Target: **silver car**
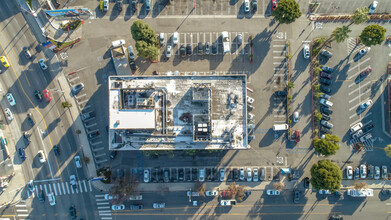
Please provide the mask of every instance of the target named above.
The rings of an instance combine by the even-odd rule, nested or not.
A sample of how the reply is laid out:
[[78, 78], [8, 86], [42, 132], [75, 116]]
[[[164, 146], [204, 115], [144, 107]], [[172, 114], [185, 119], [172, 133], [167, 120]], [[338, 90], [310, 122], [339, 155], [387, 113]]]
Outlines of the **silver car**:
[[244, 181], [244, 168], [240, 168], [240, 175], [239, 179], [242, 181]]
[[250, 182], [252, 181], [252, 172], [251, 168], [247, 168], [246, 172], [247, 170], [247, 181]]
[[225, 172], [224, 168], [221, 168], [220, 171], [220, 181], [224, 181], [225, 179]]
[[144, 182], [147, 183], [151, 180], [150, 179], [149, 170], [145, 169], [147, 170], [144, 170]]

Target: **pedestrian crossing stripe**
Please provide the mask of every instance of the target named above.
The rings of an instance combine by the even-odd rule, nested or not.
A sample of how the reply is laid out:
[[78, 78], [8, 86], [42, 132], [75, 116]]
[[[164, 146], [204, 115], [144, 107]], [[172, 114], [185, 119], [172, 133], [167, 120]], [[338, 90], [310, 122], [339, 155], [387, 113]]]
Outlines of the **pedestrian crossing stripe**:
[[27, 191], [28, 197], [32, 196], [34, 198], [40, 194], [43, 190], [47, 196], [48, 192], [49, 193], [53, 192], [55, 196], [60, 196], [70, 194], [75, 194], [92, 191], [92, 186], [90, 181], [84, 180], [79, 180], [77, 183], [77, 187], [75, 190], [71, 187], [69, 182], [62, 182], [43, 184], [35, 185], [35, 189], [33, 194], [30, 190]]

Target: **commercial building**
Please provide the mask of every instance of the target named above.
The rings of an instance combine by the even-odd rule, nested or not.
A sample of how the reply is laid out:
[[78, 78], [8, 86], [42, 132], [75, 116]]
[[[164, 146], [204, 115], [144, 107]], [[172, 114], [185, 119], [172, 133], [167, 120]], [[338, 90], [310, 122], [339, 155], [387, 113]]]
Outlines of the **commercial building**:
[[247, 118], [246, 75], [204, 76], [187, 76], [175, 75], [173, 76], [113, 76], [109, 78], [109, 150], [155, 150], [200, 149], [248, 149]]

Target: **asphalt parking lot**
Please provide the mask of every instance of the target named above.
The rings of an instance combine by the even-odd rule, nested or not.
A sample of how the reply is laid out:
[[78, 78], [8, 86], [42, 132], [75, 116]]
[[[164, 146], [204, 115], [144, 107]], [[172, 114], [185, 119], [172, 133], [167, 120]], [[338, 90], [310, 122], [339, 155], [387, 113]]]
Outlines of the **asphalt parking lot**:
[[[348, 14], [353, 13], [356, 8], [367, 7], [369, 7], [373, 1], [374, 0], [363, 0], [359, 1], [353, 0], [346, 0], [342, 1], [338, 0], [317, 0], [311, 2], [316, 2], [320, 3], [318, 10], [317, 9], [316, 14]], [[391, 2], [386, 0], [377, 0], [379, 3], [375, 11], [375, 15], [377, 13], [387, 13], [391, 8]]]

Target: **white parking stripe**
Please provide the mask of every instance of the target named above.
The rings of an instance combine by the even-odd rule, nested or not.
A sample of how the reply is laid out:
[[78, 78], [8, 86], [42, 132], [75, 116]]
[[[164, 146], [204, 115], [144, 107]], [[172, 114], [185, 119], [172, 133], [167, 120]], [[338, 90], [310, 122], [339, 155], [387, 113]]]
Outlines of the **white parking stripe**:
[[43, 190], [43, 188], [41, 184], [40, 186], [40, 190]]
[[89, 192], [88, 191], [87, 187], [86, 182], [87, 181], [83, 180], [83, 184], [85, 189], [85, 192]]
[[70, 194], [69, 185], [65, 183], [65, 185], [67, 189], [67, 194]]
[[61, 184], [59, 183], [57, 183], [58, 188], [59, 192], [59, 195], [62, 195], [61, 188]]
[[51, 184], [48, 184], [50, 192], [53, 192], [51, 186]]
[[369, 81], [367, 82], [363, 85], [360, 85], [360, 87], [355, 89], [348, 94], [349, 95], [353, 94], [354, 93], [359, 90], [359, 89], [364, 87], [370, 83], [372, 82]]
[[88, 181], [89, 185], [90, 191], [92, 191], [91, 181]]
[[48, 194], [48, 192], [46, 184], [44, 184], [45, 194]]
[[362, 102], [355, 105], [348, 110], [350, 111], [356, 108], [362, 104], [360, 103], [363, 103], [369, 100], [369, 98], [366, 99], [362, 101]]
[[[55, 183], [53, 183], [53, 187], [55, 195], [57, 196], [57, 190], [55, 186]], [[50, 185], [49, 185], [50, 187], [52, 186]]]
[[[39, 192], [38, 191], [38, 186], [36, 184], [35, 187], [35, 191], [34, 195], [36, 192], [37, 197]], [[42, 186], [40, 186], [41, 188], [42, 191]]]
[[[73, 193], [74, 195], [74, 191], [73, 187], [70, 187], [72, 195]], [[68, 184], [67, 183], [67, 185], [68, 185]]]
[[63, 182], [61, 183], [64, 194], [65, 196], [66, 192], [65, 187]]
[[367, 90], [363, 92], [358, 96], [357, 96], [354, 98], [350, 100], [349, 99], [349, 103], [353, 102], [354, 101], [362, 96], [367, 93], [371, 91], [369, 90]]
[[28, 212], [28, 210], [26, 209], [17, 209], [16, 212]]
[[361, 72], [370, 67], [369, 65], [365, 67], [362, 69], [362, 71], [356, 73], [351, 75], [351, 76], [348, 77], [349, 81], [350, 80], [354, 77], [355, 77], [361, 73]]
[[27, 205], [23, 204], [19, 204], [15, 205], [15, 207], [27, 207]]
[[80, 180], [78, 182], [79, 187], [81, 194], [83, 191], [82, 186]]

